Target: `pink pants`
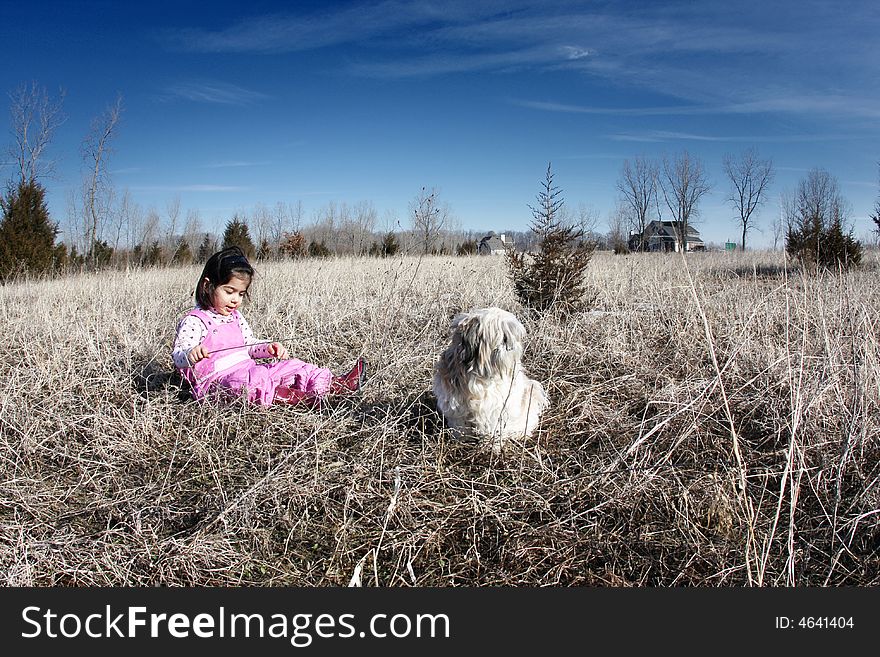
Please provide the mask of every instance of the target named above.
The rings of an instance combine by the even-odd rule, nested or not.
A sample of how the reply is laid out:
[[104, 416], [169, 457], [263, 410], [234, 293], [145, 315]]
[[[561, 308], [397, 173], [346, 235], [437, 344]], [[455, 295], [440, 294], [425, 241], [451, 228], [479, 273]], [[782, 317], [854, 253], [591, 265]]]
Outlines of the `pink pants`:
[[248, 401], [268, 406], [278, 397], [286, 401], [296, 401], [306, 396], [323, 396], [328, 392], [332, 376], [331, 370], [306, 363], [300, 360], [291, 358], [269, 364], [248, 361], [228, 372], [219, 373], [208, 385], [202, 387], [202, 394], [195, 393], [197, 398], [203, 397], [216, 390], [223, 394], [237, 397], [246, 395]]
[[190, 382], [195, 399], [201, 399], [210, 393], [217, 392], [224, 396], [246, 396], [249, 401], [268, 406], [277, 398], [295, 402], [307, 397], [322, 397], [328, 393], [332, 378], [330, 370], [294, 358], [268, 363], [257, 363], [249, 354], [249, 348], [244, 345], [237, 312], [233, 316], [234, 321], [218, 323], [200, 309], [194, 309], [188, 314], [197, 316], [205, 325], [207, 334], [202, 343], [211, 354], [191, 367], [182, 369], [181, 374]]

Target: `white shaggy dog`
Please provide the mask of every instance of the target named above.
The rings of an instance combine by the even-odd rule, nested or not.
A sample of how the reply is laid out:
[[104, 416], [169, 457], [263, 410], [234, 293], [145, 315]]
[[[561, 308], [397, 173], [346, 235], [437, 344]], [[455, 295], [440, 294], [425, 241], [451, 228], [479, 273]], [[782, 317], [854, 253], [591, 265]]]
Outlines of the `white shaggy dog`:
[[447, 426], [461, 434], [493, 437], [493, 450], [500, 451], [505, 439], [515, 436], [529, 436], [537, 426], [540, 415], [549, 403], [541, 383], [528, 377], [523, 370], [521, 362], [525, 329], [514, 315], [499, 308], [489, 307], [458, 314], [453, 319], [451, 344], [440, 356], [434, 368], [433, 387], [438, 409], [445, 419]]

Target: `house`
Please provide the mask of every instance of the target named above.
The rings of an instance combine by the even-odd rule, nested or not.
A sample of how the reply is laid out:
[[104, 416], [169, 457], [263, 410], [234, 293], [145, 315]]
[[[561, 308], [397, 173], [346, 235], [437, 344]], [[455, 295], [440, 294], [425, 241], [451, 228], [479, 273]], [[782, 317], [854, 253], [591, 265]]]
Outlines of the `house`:
[[[655, 221], [650, 222], [646, 227], [644, 233], [644, 241], [646, 245], [646, 250], [653, 252], [679, 252], [681, 248], [678, 232], [678, 222], [672, 221]], [[688, 225], [687, 238], [687, 252], [705, 251], [705, 245], [699, 233], [692, 225]], [[629, 244], [630, 250], [638, 250], [638, 233], [630, 234]]]
[[480, 240], [477, 249], [478, 255], [504, 255], [508, 249], [513, 248], [513, 242], [506, 240], [505, 234], [497, 235], [494, 231], [490, 231], [487, 235]]

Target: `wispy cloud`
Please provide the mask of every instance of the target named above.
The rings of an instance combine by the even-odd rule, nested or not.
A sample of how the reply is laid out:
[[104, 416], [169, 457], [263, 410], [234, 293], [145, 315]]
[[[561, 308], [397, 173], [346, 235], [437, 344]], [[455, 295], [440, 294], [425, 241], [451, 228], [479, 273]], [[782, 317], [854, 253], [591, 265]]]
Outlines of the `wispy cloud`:
[[222, 193], [251, 191], [251, 187], [204, 184], [189, 184], [187, 185], [172, 185], [164, 186], [160, 185], [148, 186], [131, 186], [132, 191], [143, 192], [183, 193], [184, 192], [218, 192]]
[[615, 107], [583, 106], [547, 101], [536, 101], [513, 99], [512, 104], [526, 108], [552, 112], [571, 113], [606, 115], [635, 116], [688, 115], [717, 113], [718, 109], [702, 106], [692, 106], [638, 107], [629, 108]]
[[260, 166], [264, 166], [272, 163], [265, 161], [260, 161], [256, 162], [252, 161], [224, 161], [220, 162], [217, 162], [201, 165], [201, 168], [213, 169], [232, 168], [244, 168]]
[[194, 102], [230, 105], [249, 105], [270, 98], [265, 94], [223, 82], [200, 81], [198, 82], [185, 82], [172, 85], [167, 88], [161, 96], [162, 100], [181, 99]]
[[877, 181], [866, 181], [848, 180], [844, 180], [841, 184], [859, 187], [877, 188]]
[[356, 3], [343, 8], [333, 7], [315, 12], [283, 13], [249, 18], [218, 30], [198, 28], [166, 30], [161, 37], [169, 47], [181, 50], [215, 53], [223, 52], [230, 53], [256, 52], [271, 53], [303, 51], [372, 40], [417, 27], [425, 28], [439, 21], [443, 23], [456, 19], [459, 11], [453, 6], [435, 8], [429, 3], [387, 0], [373, 3]]
[[[880, 29], [880, 15], [863, 4], [811, 3], [798, 11], [761, 0], [745, 0], [734, 5], [721, 0], [646, 4], [636, 11], [611, 3], [590, 4], [571, 0], [553, 0], [536, 4], [525, 0], [488, 1], [450, 0], [441, 5], [426, 1], [382, 0], [252, 17], [220, 28], [192, 28], [165, 31], [163, 38], [170, 48], [207, 53], [291, 53], [343, 47], [345, 55], [325, 58], [326, 66], [341, 66], [352, 75], [392, 78], [424, 77], [473, 72], [568, 69], [583, 74], [585, 82], [599, 77], [622, 88], [651, 91], [652, 95], [681, 100], [685, 106], [611, 110], [544, 103], [543, 110], [640, 115], [777, 112], [790, 114], [837, 115], [873, 119], [880, 117], [876, 80], [880, 72], [880, 60], [874, 56], [873, 37]], [[241, 94], [189, 87], [177, 90], [177, 96], [208, 102], [241, 102]]]
[[682, 140], [715, 142], [724, 141], [735, 141], [735, 138], [703, 135], [668, 131], [661, 131], [657, 130], [652, 131], [610, 134], [608, 138], [617, 141], [650, 142], [660, 142]]
[[569, 60], [578, 60], [583, 59], [595, 54], [592, 50], [579, 47], [566, 45], [567, 46], [561, 46], [560, 51], [563, 56], [564, 57]]
[[549, 50], [543, 47], [537, 47], [493, 52], [456, 53], [446, 52], [414, 57], [381, 61], [364, 61], [351, 64], [348, 70], [356, 75], [383, 78], [399, 78], [432, 76], [444, 74], [490, 71], [507, 71], [533, 67], [540, 62], [558, 62], [562, 58], [557, 49]]
[[825, 141], [832, 141], [856, 138], [839, 135], [825, 134], [760, 135], [710, 135], [672, 131], [654, 130], [618, 133], [607, 135], [608, 138], [617, 141], [647, 142], [686, 141], [721, 142], [770, 143], [801, 143]]
[[880, 119], [880, 99], [871, 99], [854, 95], [828, 93], [830, 94], [803, 94], [780, 96], [770, 96], [749, 101], [730, 105], [727, 111], [742, 113], [775, 112], [815, 114], [828, 114], [848, 116], [870, 119]]
[[537, 101], [517, 99], [509, 100], [512, 104], [526, 108], [552, 112], [626, 116], [677, 116], [725, 114], [790, 113], [848, 116], [867, 119], [880, 118], [880, 100], [876, 101], [841, 95], [816, 96], [818, 95], [778, 96], [774, 95], [742, 102], [729, 103], [636, 107], [605, 107], [576, 105], [550, 101]]

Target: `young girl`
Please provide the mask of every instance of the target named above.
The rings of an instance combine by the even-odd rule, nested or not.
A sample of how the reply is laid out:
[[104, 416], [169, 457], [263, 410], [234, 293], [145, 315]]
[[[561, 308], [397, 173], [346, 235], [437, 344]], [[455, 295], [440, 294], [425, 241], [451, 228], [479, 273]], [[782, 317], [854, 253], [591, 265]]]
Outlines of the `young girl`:
[[[277, 342], [260, 342], [254, 336], [247, 322], [239, 311], [255, 272], [240, 247], [230, 247], [212, 255], [208, 260], [195, 289], [196, 306], [178, 324], [172, 356], [175, 365], [191, 386], [194, 398], [201, 399], [215, 390], [233, 396], [246, 395], [249, 401], [268, 406], [274, 402], [295, 403], [305, 400], [319, 400], [330, 394], [344, 394], [356, 391], [361, 385], [365, 371], [365, 361], [361, 358], [349, 373], [340, 377], [333, 376], [330, 370], [289, 357], [286, 347]], [[254, 359], [279, 359], [272, 363], [257, 363]]]

